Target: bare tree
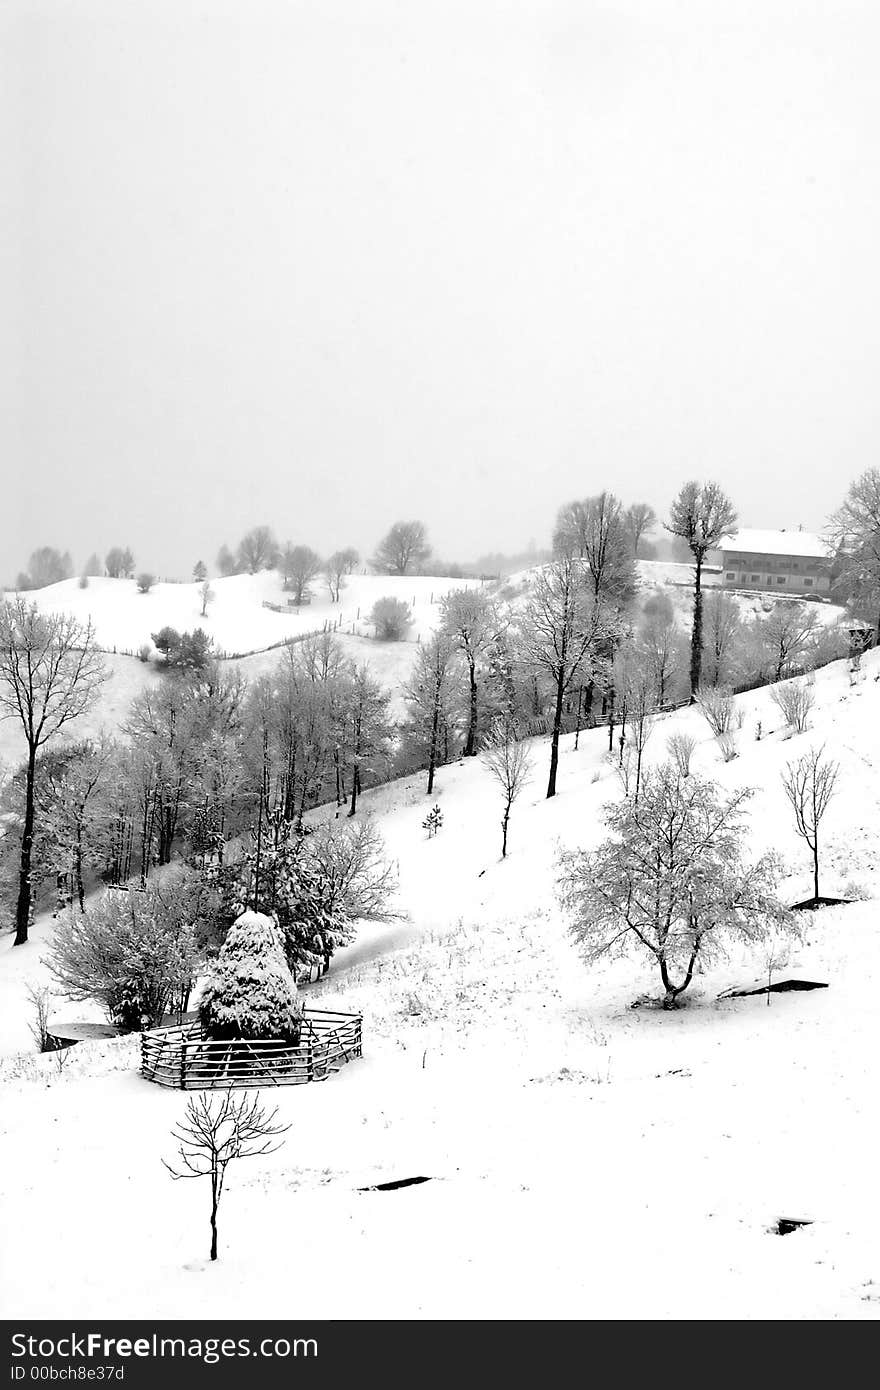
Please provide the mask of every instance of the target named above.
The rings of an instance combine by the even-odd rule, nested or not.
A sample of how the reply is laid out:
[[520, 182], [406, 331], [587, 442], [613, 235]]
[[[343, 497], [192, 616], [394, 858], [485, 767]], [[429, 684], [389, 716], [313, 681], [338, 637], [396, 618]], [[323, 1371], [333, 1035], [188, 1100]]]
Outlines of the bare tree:
[[406, 574], [423, 565], [431, 553], [424, 524], [419, 521], [401, 521], [395, 523], [377, 547], [372, 564], [377, 571], [398, 575]]
[[880, 644], [880, 468], [869, 468], [851, 483], [843, 503], [830, 519], [831, 537], [837, 548], [837, 561], [841, 569], [841, 580], [850, 601], [857, 608], [867, 608], [873, 611], [877, 643]]
[[738, 605], [732, 596], [719, 590], [707, 592], [704, 603], [703, 644], [703, 658], [701, 672], [702, 685], [730, 684], [734, 675], [737, 655], [737, 649], [743, 626], [741, 613]]
[[311, 581], [321, 572], [322, 562], [317, 553], [308, 546], [286, 544], [281, 557], [281, 568], [285, 587], [289, 587], [293, 590], [295, 603], [298, 605], [302, 603]]
[[199, 591], [202, 603], [201, 612], [201, 617], [207, 617], [208, 606], [215, 600], [215, 592], [208, 579], [206, 578], [201, 585]]
[[512, 720], [499, 717], [491, 725], [481, 756], [484, 763], [500, 788], [503, 800], [502, 829], [502, 858], [506, 857], [511, 809], [530, 777], [532, 764], [527, 745], [521, 737], [520, 731]]
[[775, 682], [782, 680], [786, 669], [807, 657], [815, 644], [819, 626], [815, 610], [799, 603], [786, 601], [776, 603], [771, 614], [763, 619], [757, 619], [757, 633], [765, 656], [766, 668]]
[[344, 560], [345, 564], [345, 574], [352, 574], [361, 562], [360, 554], [356, 548], [352, 547], [345, 547], [340, 553]]
[[824, 756], [824, 747], [809, 751], [796, 761], [788, 764], [782, 775], [783, 787], [794, 813], [798, 835], [805, 841], [813, 857], [815, 900], [819, 900], [819, 828], [835, 792], [840, 765]]
[[178, 1145], [177, 1166], [162, 1160], [173, 1179], [209, 1177], [211, 1186], [211, 1238], [210, 1257], [212, 1261], [218, 1258], [217, 1218], [228, 1166], [236, 1160], [267, 1155], [276, 1152], [282, 1146], [276, 1140], [289, 1131], [290, 1126], [276, 1123], [277, 1109], [267, 1112], [261, 1104], [260, 1093], [233, 1098], [232, 1091], [226, 1090], [221, 1101], [212, 1092], [189, 1097], [184, 1117], [171, 1134]]
[[[239, 568], [253, 574], [263, 570], [272, 568], [278, 561], [278, 546], [271, 528], [262, 524], [248, 532], [239, 543], [237, 564]], [[220, 559], [218, 555], [218, 569], [220, 566]]]
[[652, 671], [637, 659], [632, 664], [627, 674], [624, 690], [624, 709], [622, 730], [626, 748], [632, 760], [632, 775], [634, 798], [638, 801], [641, 783], [644, 752], [654, 726], [654, 719], [657, 709], [655, 686]]
[[27, 942], [32, 897], [31, 866], [35, 819], [38, 752], [68, 724], [85, 712], [94, 702], [106, 674], [94, 642], [94, 632], [90, 622], [84, 627], [68, 614], [44, 614], [20, 596], [0, 606], [0, 717], [13, 717], [20, 723], [27, 745], [25, 799], [19, 869], [19, 886], [16, 910], [16, 946]]
[[428, 642], [419, 646], [411, 677], [404, 689], [404, 696], [410, 708], [412, 722], [417, 736], [425, 747], [427, 758], [427, 794], [432, 795], [437, 764], [440, 760], [441, 738], [451, 722], [449, 705], [455, 677], [454, 665], [455, 647], [452, 637], [446, 631], [436, 631]]
[[636, 503], [631, 505], [626, 509], [625, 520], [632, 547], [633, 556], [637, 558], [640, 543], [644, 536], [655, 528], [658, 520], [656, 513], [652, 507], [645, 503]]
[[595, 852], [567, 851], [560, 856], [559, 888], [561, 901], [570, 918], [571, 931], [589, 961], [622, 954], [631, 948], [646, 952], [658, 965], [664, 989], [663, 1007], [672, 1008], [690, 984], [697, 968], [723, 956], [729, 942], [760, 944], [772, 928], [790, 928], [790, 917], [775, 894], [780, 865], [771, 854], [749, 863], [744, 857], [744, 807], [750, 793], [746, 788], [723, 798], [712, 784], [693, 776], [684, 781], [670, 763], [646, 773], [638, 803], [632, 797], [611, 806], [606, 815], [607, 837]]
[[531, 664], [551, 679], [554, 695], [554, 710], [551, 740], [551, 758], [547, 794], [548, 799], [556, 794], [560, 734], [566, 696], [590, 670], [594, 648], [610, 629], [601, 605], [595, 600], [586, 583], [583, 561], [567, 556], [540, 569], [534, 578], [521, 625], [523, 650]]
[[505, 623], [492, 599], [478, 588], [452, 590], [441, 601], [441, 628], [454, 642], [461, 653], [467, 668], [469, 693], [468, 720], [463, 756], [467, 757], [476, 755], [479, 712], [479, 681], [481, 664]]
[[324, 572], [331, 598], [331, 602], [339, 602], [345, 577], [349, 572], [349, 566], [348, 553], [344, 551], [334, 551], [324, 563]]
[[671, 534], [681, 537], [688, 545], [695, 562], [694, 581], [694, 605], [690, 670], [691, 697], [694, 701], [701, 682], [703, 610], [702, 571], [707, 552], [716, 547], [723, 536], [732, 531], [736, 524], [737, 514], [731, 501], [716, 482], [701, 483], [691, 480], [684, 484], [671, 506], [669, 523], [665, 527]]
[[604, 491], [596, 496], [568, 504], [559, 510], [553, 537], [554, 553], [561, 558], [576, 558], [584, 560], [595, 599], [624, 600], [635, 590], [635, 571], [628, 524], [620, 501], [611, 493]]

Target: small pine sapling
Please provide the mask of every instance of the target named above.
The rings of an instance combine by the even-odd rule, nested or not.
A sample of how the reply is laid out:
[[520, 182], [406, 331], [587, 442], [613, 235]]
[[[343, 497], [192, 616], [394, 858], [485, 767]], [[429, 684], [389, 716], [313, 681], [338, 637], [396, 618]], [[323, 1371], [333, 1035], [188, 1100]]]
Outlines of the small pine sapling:
[[443, 813], [439, 805], [435, 804], [422, 822], [422, 826], [427, 832], [428, 839], [434, 838], [443, 824]]

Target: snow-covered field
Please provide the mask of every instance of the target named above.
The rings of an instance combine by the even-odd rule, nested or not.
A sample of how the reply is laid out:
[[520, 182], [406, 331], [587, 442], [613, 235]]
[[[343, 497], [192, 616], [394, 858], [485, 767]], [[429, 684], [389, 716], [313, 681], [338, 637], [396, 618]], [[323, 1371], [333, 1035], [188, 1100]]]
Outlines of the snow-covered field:
[[193, 583], [156, 583], [147, 595], [139, 592], [135, 580], [92, 578], [84, 590], [74, 578], [32, 593], [33, 599], [43, 611], [70, 613], [83, 623], [92, 620], [98, 642], [103, 648], [137, 652], [142, 645], [152, 646], [151, 635], [166, 625], [185, 632], [201, 626], [213, 639], [217, 651], [230, 655], [258, 652], [291, 637], [331, 626], [342, 634], [372, 636], [368, 616], [377, 598], [391, 595], [409, 603], [414, 617], [409, 639], [413, 642], [436, 626], [439, 600], [449, 589], [479, 582], [417, 576], [350, 575], [345, 581], [339, 604], [331, 602], [326, 584], [315, 579], [310, 604], [278, 613], [262, 604], [273, 603], [287, 610], [288, 596], [276, 571], [266, 571], [253, 575], [240, 575], [210, 580], [215, 596], [203, 617], [200, 585]]
[[[339, 604], [330, 603], [327, 587], [315, 580], [313, 601], [299, 610], [281, 613], [262, 607], [263, 601], [287, 605], [279, 574], [271, 572], [211, 580], [216, 597], [202, 618], [198, 584], [159, 583], [147, 595], [139, 594], [135, 581], [92, 578], [85, 590], [73, 579], [28, 594], [44, 612], [69, 612], [81, 623], [93, 622], [98, 643], [107, 651], [105, 662], [109, 675], [92, 710], [65, 730], [68, 738], [94, 737], [103, 728], [116, 734], [135, 696], [161, 677], [150, 635], [166, 625], [184, 632], [200, 626], [213, 637], [217, 652], [245, 654], [233, 664], [249, 680], [276, 667], [281, 655], [275, 643], [329, 626], [335, 630], [349, 660], [369, 666], [374, 677], [392, 694], [391, 715], [400, 719], [404, 713], [401, 688], [412, 668], [417, 643], [429, 637], [438, 624], [441, 598], [453, 588], [469, 587], [480, 582], [427, 576], [352, 575], [347, 578]], [[367, 618], [377, 598], [390, 595], [409, 603], [414, 619], [404, 641], [377, 641]], [[0, 721], [0, 766], [15, 767], [24, 756], [24, 744], [17, 721]], [[154, 660], [144, 663], [132, 655], [143, 645], [150, 646]]]
[[[501, 863], [497, 792], [478, 760], [443, 769], [436, 792], [445, 825], [431, 842], [420, 827], [429, 803], [418, 777], [364, 795], [399, 866], [402, 922], [370, 928], [338, 958], [314, 999], [365, 1012], [365, 1056], [325, 1083], [279, 1091], [270, 1098], [292, 1128], [279, 1154], [231, 1169], [220, 1225], [221, 1259], [208, 1264], [206, 1194], [194, 1183], [173, 1183], [161, 1164], [185, 1098], [139, 1079], [135, 1039], [78, 1045], [60, 1070], [54, 1057], [19, 1056], [26, 1034], [25, 983], [45, 978], [40, 956], [52, 924], [42, 919], [26, 948], [0, 947], [3, 1064], [0, 1300], [7, 1316], [206, 1316], [700, 1318], [875, 1318], [880, 1310], [880, 1203], [876, 1178], [880, 960], [880, 661], [872, 654], [854, 688], [841, 662], [819, 672], [811, 731], [788, 738], [766, 688], [739, 698], [745, 715], [740, 758], [724, 765], [701, 717], [693, 708], [658, 720], [648, 748], [656, 759], [671, 732], [687, 730], [700, 740], [694, 765], [726, 786], [751, 784], [754, 850], [775, 846], [792, 865], [786, 891], [794, 901], [810, 891], [809, 866], [780, 786], [779, 772], [791, 757], [818, 741], [841, 762], [840, 789], [828, 815], [822, 890], [865, 899], [807, 916], [804, 939], [786, 973], [829, 982], [827, 991], [718, 1001], [719, 990], [760, 977], [762, 962], [743, 956], [698, 979], [687, 1007], [669, 1014], [630, 1005], [659, 981], [635, 962], [587, 971], [567, 938], [553, 895], [555, 846], [596, 843], [603, 801], [619, 793], [602, 730], [564, 741], [559, 796], [546, 802], [547, 741], [533, 744], [534, 780], [513, 813], [510, 856]], [[433, 1180], [394, 1192], [359, 1191], [374, 1182], [420, 1175]], [[780, 1217], [813, 1222], [783, 1239], [769, 1232]]]

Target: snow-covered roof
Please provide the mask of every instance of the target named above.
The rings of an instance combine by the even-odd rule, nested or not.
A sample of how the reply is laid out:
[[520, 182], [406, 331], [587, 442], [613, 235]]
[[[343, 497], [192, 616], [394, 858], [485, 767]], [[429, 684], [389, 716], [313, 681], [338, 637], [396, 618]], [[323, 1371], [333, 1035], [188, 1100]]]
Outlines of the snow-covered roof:
[[719, 550], [773, 555], [794, 556], [808, 558], [829, 558], [831, 552], [828, 542], [818, 534], [799, 530], [780, 530], [743, 529], [723, 537], [719, 543]]

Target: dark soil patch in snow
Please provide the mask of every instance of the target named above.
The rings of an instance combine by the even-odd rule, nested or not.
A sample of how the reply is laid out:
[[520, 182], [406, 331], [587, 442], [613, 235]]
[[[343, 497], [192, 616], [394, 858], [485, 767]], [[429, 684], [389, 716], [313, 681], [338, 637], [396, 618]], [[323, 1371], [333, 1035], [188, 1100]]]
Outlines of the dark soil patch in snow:
[[820, 896], [818, 897], [812, 897], [792, 905], [792, 910], [814, 911], [820, 908], [828, 906], [833, 906], [851, 903], [853, 899], [833, 897]]
[[425, 1183], [433, 1179], [429, 1176], [419, 1175], [375, 1184], [359, 1188], [360, 1192], [379, 1191], [395, 1191], [408, 1187]]
[[793, 979], [788, 979], [749, 989], [732, 989], [725, 991], [718, 995], [719, 999], [733, 998], [774, 993], [805, 991], [828, 988], [828, 983]]
[[812, 1219], [779, 1218], [775, 1224], [770, 1228], [771, 1233], [780, 1236], [791, 1234], [802, 1227], [813, 1224]]

